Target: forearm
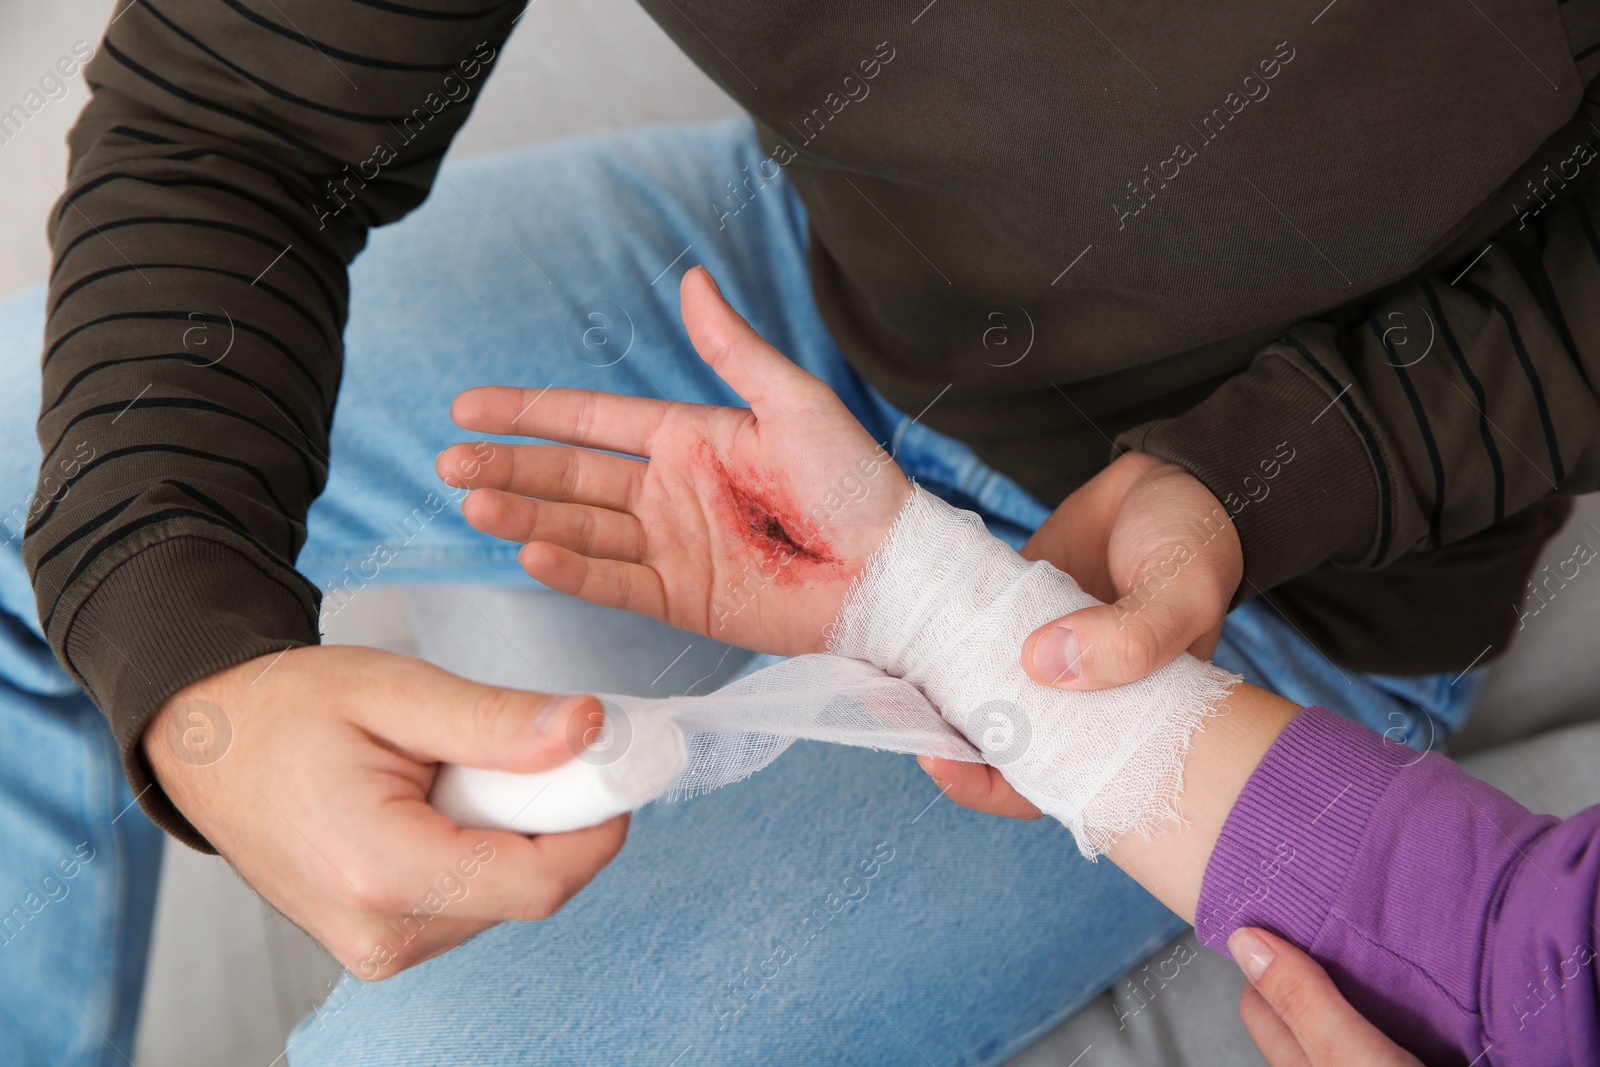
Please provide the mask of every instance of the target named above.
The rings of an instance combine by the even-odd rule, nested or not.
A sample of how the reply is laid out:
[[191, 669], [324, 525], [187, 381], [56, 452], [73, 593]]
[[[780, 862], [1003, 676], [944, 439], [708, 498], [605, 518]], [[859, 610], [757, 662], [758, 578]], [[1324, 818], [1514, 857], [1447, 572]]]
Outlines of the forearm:
[[[1199, 806], [1194, 826], [1176, 832], [1175, 857], [1161, 853], [1158, 842], [1128, 842], [1168, 903], [1193, 905], [1197, 935], [1208, 946], [1224, 952], [1229, 936], [1241, 926], [1263, 927], [1307, 950], [1323, 965], [1355, 1009], [1426, 1061], [1467, 1062], [1493, 1045], [1495, 1063], [1592, 1063], [1600, 1049], [1600, 989], [1594, 966], [1594, 932], [1600, 911], [1600, 808], [1565, 821], [1535, 814], [1436, 753], [1419, 754], [1322, 708], [1252, 714], [1248, 693], [1232, 704], [1245, 738], [1202, 740], [1183, 799]], [[1258, 746], [1276, 733], [1264, 755]]]
[[[1551, 202], [1522, 193], [1510, 198], [1534, 208], [1497, 229], [1489, 215], [1404, 283], [1299, 324], [1259, 351], [1251, 366], [1181, 415], [1132, 427], [1118, 436], [1118, 450], [1142, 450], [1187, 468], [1217, 496], [1239, 532], [1245, 563], [1241, 600], [1330, 562], [1363, 570], [1383, 567], [1414, 550], [1453, 545], [1509, 519], [1550, 493], [1573, 494], [1600, 489], [1600, 305], [1595, 300], [1600, 273], [1591, 245], [1594, 219], [1600, 216], [1600, 190], [1587, 169]], [[1553, 136], [1524, 170], [1535, 183], [1591, 137], [1592, 108], [1586, 104], [1561, 135]]]
[[1107, 856], [1164, 904], [1190, 922], [1194, 922], [1204, 874], [1229, 813], [1268, 750], [1301, 709], [1289, 701], [1247, 683], [1240, 683], [1193, 736], [1183, 766], [1183, 786], [1177, 802], [1183, 821], [1168, 820], [1155, 834], [1125, 833], [1107, 852]]
[[305, 538], [307, 509], [326, 483], [329, 427], [340, 378], [349, 262], [363, 246], [368, 227], [397, 219], [420, 201], [516, 13], [504, 6], [469, 17], [472, 2], [448, 20], [387, 16], [362, 7], [284, 0], [264, 16], [239, 5], [173, 0], [123, 8], [86, 73], [94, 94], [71, 133], [71, 169], [50, 226], [54, 258], [44, 350], [40, 433], [46, 478], [30, 518], [24, 551], [46, 637], [73, 677], [111, 718], [134, 791], [155, 820], [193, 844], [201, 843], [147, 779], [134, 743], [161, 702], [183, 686], [252, 657], [318, 641], [316, 591], [292, 567]]

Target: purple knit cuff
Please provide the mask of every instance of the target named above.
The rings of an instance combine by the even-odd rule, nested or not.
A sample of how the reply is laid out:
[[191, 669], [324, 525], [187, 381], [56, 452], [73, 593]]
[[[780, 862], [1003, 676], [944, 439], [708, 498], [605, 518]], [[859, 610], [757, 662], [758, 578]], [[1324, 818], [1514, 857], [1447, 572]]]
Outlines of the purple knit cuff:
[[1312, 945], [1359, 849], [1372, 812], [1397, 770], [1420, 759], [1419, 754], [1321, 707], [1310, 707], [1296, 717], [1278, 738], [1251, 777], [1227, 819], [1204, 875], [1194, 925], [1201, 941], [1226, 956], [1228, 935], [1241, 926], [1264, 927], [1299, 945]]

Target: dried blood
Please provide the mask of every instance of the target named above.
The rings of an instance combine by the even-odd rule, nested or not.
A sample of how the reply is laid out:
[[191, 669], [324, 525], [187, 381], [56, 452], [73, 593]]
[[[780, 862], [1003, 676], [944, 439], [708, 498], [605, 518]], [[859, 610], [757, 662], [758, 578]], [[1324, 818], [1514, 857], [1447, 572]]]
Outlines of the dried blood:
[[761, 558], [761, 572], [767, 579], [784, 583], [797, 583], [816, 573], [818, 568], [827, 568], [836, 576], [844, 562], [813, 525], [805, 521], [776, 476], [748, 471], [733, 472], [707, 443], [701, 450], [718, 483], [715, 501], [716, 519]]

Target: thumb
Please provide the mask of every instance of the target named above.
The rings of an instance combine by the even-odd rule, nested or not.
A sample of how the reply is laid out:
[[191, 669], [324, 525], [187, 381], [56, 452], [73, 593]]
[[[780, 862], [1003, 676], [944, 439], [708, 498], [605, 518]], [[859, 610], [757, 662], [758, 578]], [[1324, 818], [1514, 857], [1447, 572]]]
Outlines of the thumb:
[[567, 762], [591, 743], [605, 720], [603, 707], [593, 695], [556, 695], [477, 683], [424, 663], [418, 665], [426, 669], [397, 676], [385, 699], [359, 701], [356, 719], [363, 728], [421, 762], [443, 762], [520, 773], [546, 770]]
[[1179, 595], [1151, 597], [1148, 591], [1137, 588], [1115, 603], [1082, 608], [1034, 631], [1023, 643], [1023, 664], [1028, 674], [1037, 682], [1062, 688], [1093, 690], [1137, 681], [1169, 663], [1214, 626], [1205, 611], [1195, 608]]
[[711, 275], [702, 265], [687, 271], [680, 285], [681, 315], [693, 346], [714, 371], [748, 403], [760, 418], [762, 408], [781, 403], [792, 408], [797, 400], [827, 387], [762, 339], [754, 329], [726, 300]]
[[1419, 1062], [1391, 1041], [1350, 1005], [1324, 970], [1312, 957], [1285, 940], [1258, 928], [1239, 928], [1228, 939], [1229, 952], [1259, 994], [1294, 1035], [1312, 1065], [1364, 1064], [1374, 1067], [1405, 1067]]

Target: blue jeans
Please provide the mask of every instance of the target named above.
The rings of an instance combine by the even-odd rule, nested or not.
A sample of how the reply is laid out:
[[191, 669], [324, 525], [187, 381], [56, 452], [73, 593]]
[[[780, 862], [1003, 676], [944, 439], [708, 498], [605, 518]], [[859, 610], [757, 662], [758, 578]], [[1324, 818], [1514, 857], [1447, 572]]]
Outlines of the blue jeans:
[[[442, 957], [374, 986], [348, 979], [292, 1036], [288, 1058], [294, 1064], [549, 1063], [993, 1063], [1021, 1050], [1185, 925], [1109, 863], [1086, 863], [1058, 823], [999, 820], [951, 805], [906, 757], [802, 743], [750, 781], [689, 801], [640, 811], [621, 856], [551, 921], [503, 924]], [[722, 200], [762, 159], [746, 120], [708, 126], [638, 131], [523, 150], [450, 167], [427, 203], [402, 224], [377, 232], [354, 268], [347, 368], [332, 439], [329, 488], [312, 510], [301, 567], [335, 602], [364, 585], [458, 582], [533, 584], [515, 563], [515, 547], [471, 531], [432, 472], [435, 452], [462, 436], [446, 415], [450, 397], [473, 384], [572, 385], [699, 402], [740, 403], [692, 352], [678, 320], [677, 279], [693, 263], [708, 265], [733, 303], [777, 347], [827, 382], [921, 484], [983, 514], [995, 532], [1017, 546], [1049, 510], [959, 444], [890, 406], [850, 370], [822, 326], [809, 295], [803, 209], [782, 178]], [[0, 555], [0, 779], [0, 908], [18, 907], [0, 928], [0, 1001], [12, 1063], [115, 1064], [131, 1047], [156, 878], [159, 837], [128, 796], [107, 727], [43, 646], [14, 531]], [[1217, 661], [1302, 703], [1321, 702], [1395, 736], [1440, 738], [1463, 722], [1480, 677], [1389, 679], [1340, 671], [1267, 611], [1250, 604], [1230, 616]], [[25, 510], [39, 455], [33, 435], [43, 294], [36, 289], [0, 305], [0, 353], [7, 375], [0, 491]], [[380, 541], [396, 558], [373, 565]]]

